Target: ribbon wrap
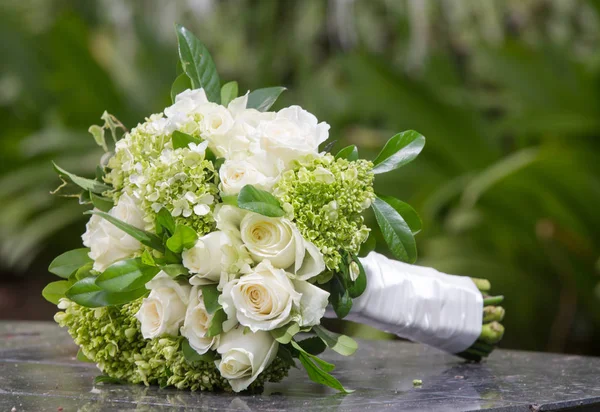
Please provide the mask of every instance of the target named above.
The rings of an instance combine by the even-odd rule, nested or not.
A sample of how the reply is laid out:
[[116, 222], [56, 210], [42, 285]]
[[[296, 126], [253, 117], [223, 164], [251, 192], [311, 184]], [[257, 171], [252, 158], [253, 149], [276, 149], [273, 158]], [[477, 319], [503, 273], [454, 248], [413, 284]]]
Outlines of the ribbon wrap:
[[361, 259], [367, 278], [367, 286], [365, 292], [353, 301], [352, 309], [346, 319], [371, 326], [407, 339], [429, 345], [450, 353], [459, 353], [471, 346], [479, 336], [482, 328], [483, 304], [482, 295], [470, 278], [445, 274], [431, 268], [412, 265], [389, 259], [381, 254], [372, 252], [366, 257]]

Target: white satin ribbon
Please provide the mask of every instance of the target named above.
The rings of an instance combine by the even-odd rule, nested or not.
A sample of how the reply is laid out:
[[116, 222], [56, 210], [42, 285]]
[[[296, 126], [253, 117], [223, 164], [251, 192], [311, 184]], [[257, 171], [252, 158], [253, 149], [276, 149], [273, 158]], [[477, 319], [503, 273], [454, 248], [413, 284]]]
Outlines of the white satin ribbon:
[[367, 286], [365, 291], [359, 298], [354, 299], [352, 309], [346, 319], [365, 324], [410, 340], [426, 344], [451, 353], [459, 353], [471, 346], [480, 335], [482, 324], [483, 297], [470, 278], [445, 274], [431, 268], [412, 265], [389, 259], [381, 254], [371, 252], [367, 257], [360, 259], [367, 275]]

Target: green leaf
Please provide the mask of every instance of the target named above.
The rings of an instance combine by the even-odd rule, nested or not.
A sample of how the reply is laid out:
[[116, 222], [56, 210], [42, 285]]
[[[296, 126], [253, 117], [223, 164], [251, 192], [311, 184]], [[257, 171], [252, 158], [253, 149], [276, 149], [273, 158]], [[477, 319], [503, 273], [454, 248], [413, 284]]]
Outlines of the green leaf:
[[233, 206], [238, 207], [238, 202], [237, 204], [238, 198], [238, 196], [236, 195], [231, 195], [227, 196], [222, 196], [221, 199], [223, 203], [229, 205]]
[[367, 239], [361, 246], [359, 251], [358, 256], [363, 257], [367, 256], [370, 252], [374, 251], [376, 247], [376, 240], [374, 235], [372, 231], [371, 231]]
[[177, 24], [176, 29], [178, 41], [178, 47], [179, 55], [183, 70], [187, 74], [190, 79], [194, 89], [203, 88], [209, 101], [217, 103], [220, 103], [220, 80], [215, 65], [211, 56], [207, 49], [194, 34], [181, 25]]
[[117, 305], [121, 305], [137, 299], [145, 295], [149, 292], [146, 288], [141, 288], [126, 292], [110, 292], [102, 289], [95, 283], [96, 277], [86, 277], [73, 284], [65, 293], [66, 297], [78, 304], [87, 307], [92, 308]]
[[399, 213], [389, 204], [379, 198], [375, 198], [372, 207], [384, 238], [391, 252], [398, 259], [410, 263], [415, 263], [417, 256], [417, 251], [414, 237], [410, 228]]
[[103, 127], [97, 125], [93, 125], [88, 128], [88, 132], [92, 135], [96, 143], [101, 147], [102, 147], [105, 152], [108, 152], [108, 149], [105, 138], [105, 131]]
[[174, 252], [167, 248], [165, 251], [164, 255], [164, 259], [160, 260], [162, 264], [180, 264], [182, 261], [181, 254], [178, 254]]
[[61, 177], [68, 177], [74, 184], [87, 191], [98, 194], [102, 194], [103, 192], [112, 190], [112, 187], [92, 179], [83, 178], [66, 171], [53, 162], [54, 168]]
[[177, 76], [174, 81], [171, 87], [170, 93], [172, 102], [175, 104], [176, 96], [181, 93], [188, 89], [193, 89], [192, 84], [190, 79], [187, 74], [183, 73]]
[[354, 391], [345, 389], [339, 381], [328, 373], [334, 369], [334, 365], [306, 352], [298, 343], [291, 341], [292, 346], [299, 352], [299, 360], [306, 370], [310, 379], [315, 382], [321, 384], [331, 387], [345, 393], [350, 393]]
[[238, 97], [238, 83], [235, 81], [231, 81], [222, 86], [221, 91], [221, 105], [227, 107], [229, 103], [233, 100]]
[[394, 208], [402, 217], [409, 227], [414, 235], [418, 234], [422, 228], [422, 222], [419, 216], [415, 210], [408, 204], [397, 199], [393, 197], [384, 195], [377, 194], [377, 197], [384, 201]]
[[206, 310], [208, 314], [212, 314], [216, 312], [221, 306], [218, 301], [218, 299], [221, 293], [217, 290], [217, 285], [206, 285], [201, 287], [203, 300]]
[[174, 278], [178, 276], [188, 276], [189, 272], [187, 268], [186, 268], [181, 264], [170, 264], [161, 266], [159, 268], [169, 275], [169, 276]]
[[106, 175], [106, 171], [105, 170], [102, 166], [98, 165], [97, 167], [96, 165], [96, 170], [95, 174], [96, 180], [102, 182], [105, 175]]
[[69, 280], [70, 284], [72, 284], [84, 278], [89, 277], [93, 277], [97, 276], [96, 272], [94, 271], [93, 270], [93, 262], [89, 262], [78, 269], [73, 273], [69, 276]]
[[125, 384], [126, 382], [116, 378], [111, 377], [107, 375], [100, 375], [94, 378], [94, 384], [103, 384], [107, 383], [114, 384]]
[[285, 213], [281, 207], [279, 201], [272, 195], [268, 192], [260, 189], [258, 189], [251, 185], [247, 185], [243, 187], [238, 196], [238, 206], [243, 209], [251, 211], [269, 217], [279, 217], [284, 216]]
[[83, 213], [86, 214], [96, 214], [110, 222], [115, 226], [147, 246], [159, 251], [163, 254], [165, 250], [161, 239], [156, 235], [133, 226], [120, 220], [105, 212], [92, 210]]
[[321, 369], [313, 363], [313, 359], [303, 353], [301, 353], [299, 357], [300, 362], [306, 370], [309, 377], [312, 381], [316, 383], [325, 385], [344, 393], [348, 394], [353, 392], [353, 390], [346, 389], [337, 379], [325, 371]]
[[[106, 111], [105, 110], [101, 117], [101, 119], [105, 122], [103, 126], [104, 129], [109, 129], [114, 142], [115, 144], [121, 137], [122, 139], [123, 134], [127, 132], [126, 128], [117, 118]], [[122, 136], [118, 136], [117, 129], [121, 129], [123, 132]]]
[[357, 265], [359, 270], [359, 274], [355, 281], [350, 281], [350, 284], [347, 289], [349, 296], [353, 299], [359, 297], [365, 291], [367, 284], [367, 279], [366, 274], [364, 268], [362, 264], [356, 255], [352, 255], [352, 261]]
[[156, 225], [161, 227], [167, 230], [168, 234], [171, 235], [175, 232], [176, 225], [174, 220], [171, 214], [167, 209], [163, 207], [159, 211], [156, 216]]
[[207, 330], [206, 335], [207, 337], [211, 337], [219, 335], [222, 331], [222, 324], [227, 320], [227, 316], [223, 309], [221, 308], [215, 312], [213, 316], [210, 324]]
[[80, 347], [77, 353], [76, 358], [78, 361], [90, 363], [94, 363], [94, 361], [88, 358], [83, 352], [81, 348]]
[[150, 251], [146, 249], [147, 250], [144, 250], [140, 258], [142, 263], [145, 265], [152, 266], [157, 266], [156, 262]]
[[200, 144], [203, 140], [201, 139], [179, 131], [174, 131], [172, 135], [172, 143], [174, 149], [183, 148], [187, 148], [190, 143]]
[[249, 93], [247, 105], [247, 108], [253, 108], [259, 111], [263, 112], [269, 110], [270, 108], [275, 102], [281, 93], [287, 89], [284, 87], [272, 87], [266, 88], [258, 89]]
[[168, 249], [175, 253], [181, 253], [184, 249], [188, 249], [194, 246], [198, 238], [198, 236], [195, 230], [187, 226], [183, 225], [177, 225], [173, 234], [166, 242]]
[[182, 350], [184, 357], [188, 363], [197, 362], [210, 362], [214, 361], [216, 357], [214, 351], [209, 351], [203, 354], [199, 354], [192, 348], [187, 339], [183, 338], [182, 343]]
[[59, 299], [65, 297], [66, 292], [70, 286], [70, 282], [66, 280], [60, 280], [62, 281], [57, 281], [49, 283], [42, 291], [42, 296], [48, 301], [56, 305], [59, 301]]
[[95, 283], [102, 289], [112, 292], [125, 292], [135, 290], [143, 287], [159, 273], [160, 269], [155, 266], [150, 266], [143, 263], [141, 258], [134, 258], [120, 261], [114, 263], [104, 270], [102, 274], [97, 277]]
[[335, 155], [335, 159], [340, 159], [340, 158], [349, 160], [350, 161], [354, 161], [358, 160], [358, 150], [356, 146], [355, 145], [351, 145], [342, 149]]
[[314, 360], [319, 366], [323, 371], [329, 372], [335, 369], [334, 365], [321, 359], [316, 356], [311, 354], [306, 351], [296, 342], [292, 340], [291, 345], [298, 351], [300, 355], [304, 354], [305, 355], [310, 359]]
[[99, 196], [91, 192], [89, 192], [90, 199], [95, 208], [96, 208], [104, 212], [108, 212], [113, 208], [114, 204], [112, 200], [108, 198], [101, 196]]
[[349, 292], [344, 286], [341, 280], [336, 276], [334, 276], [331, 281], [332, 290], [330, 296], [330, 301], [336, 314], [338, 318], [343, 319], [350, 311], [352, 307], [352, 300], [349, 294]]
[[416, 158], [423, 148], [425, 144], [425, 137], [413, 130], [409, 130], [398, 134], [390, 138], [376, 158], [373, 162], [375, 166], [372, 171], [376, 174], [385, 173], [401, 167], [407, 164]]
[[317, 355], [321, 353], [326, 349], [326, 345], [323, 340], [317, 336], [313, 336], [308, 338], [301, 341], [296, 342], [303, 350], [312, 355]]
[[286, 325], [270, 331], [273, 338], [282, 344], [286, 344], [292, 341], [293, 336], [299, 332], [300, 330], [299, 324], [295, 322], [291, 322]]
[[312, 327], [319, 338], [331, 349], [344, 356], [349, 356], [353, 354], [357, 350], [358, 346], [356, 341], [349, 337], [345, 335], [338, 334], [330, 331], [326, 329], [321, 325], [317, 325]]
[[66, 279], [75, 271], [86, 264], [92, 262], [92, 260], [88, 255], [90, 248], [79, 248], [64, 253], [55, 258], [50, 264], [48, 270], [49, 272]]

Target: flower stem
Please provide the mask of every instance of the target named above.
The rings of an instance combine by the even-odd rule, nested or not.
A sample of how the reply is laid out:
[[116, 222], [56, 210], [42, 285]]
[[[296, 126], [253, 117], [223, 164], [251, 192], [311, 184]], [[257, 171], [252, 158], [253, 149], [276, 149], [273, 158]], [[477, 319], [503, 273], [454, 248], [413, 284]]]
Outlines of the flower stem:
[[485, 306], [483, 310], [483, 323], [488, 323], [494, 321], [500, 322], [504, 319], [505, 312], [504, 308], [500, 306]]
[[471, 278], [471, 279], [478, 289], [478, 290], [482, 292], [486, 292], [490, 290], [491, 288], [491, 284], [487, 279]]
[[496, 321], [491, 322], [483, 325], [479, 340], [491, 345], [495, 345], [496, 343], [500, 341], [504, 333], [504, 327], [500, 323]]
[[494, 305], [498, 305], [499, 304], [504, 300], [504, 296], [500, 295], [501, 296], [488, 297], [484, 298], [483, 301], [484, 306]]

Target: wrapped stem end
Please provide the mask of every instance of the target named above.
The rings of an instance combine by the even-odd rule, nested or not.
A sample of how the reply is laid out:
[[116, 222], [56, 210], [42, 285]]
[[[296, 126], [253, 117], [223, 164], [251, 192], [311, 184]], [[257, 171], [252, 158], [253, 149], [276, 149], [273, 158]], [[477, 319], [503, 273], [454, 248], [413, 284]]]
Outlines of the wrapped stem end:
[[488, 296], [487, 294], [491, 288], [489, 280], [472, 278], [473, 281], [477, 287], [484, 295], [484, 303], [481, 334], [474, 344], [466, 350], [456, 355], [467, 360], [478, 362], [489, 355], [495, 349], [495, 345], [502, 339], [504, 332], [504, 327], [500, 322], [504, 319], [505, 313], [505, 309], [498, 305], [504, 300], [504, 296]]

